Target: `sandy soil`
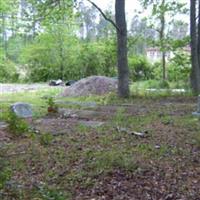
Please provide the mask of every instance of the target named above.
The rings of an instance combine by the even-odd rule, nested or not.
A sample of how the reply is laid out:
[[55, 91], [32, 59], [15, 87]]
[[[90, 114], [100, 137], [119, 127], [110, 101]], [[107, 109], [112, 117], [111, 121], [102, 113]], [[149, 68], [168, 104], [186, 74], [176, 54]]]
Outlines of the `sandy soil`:
[[[49, 87], [54, 88], [54, 86], [50, 86], [46, 83], [38, 84], [39, 83], [35, 84], [4, 84], [0, 83], [0, 94], [5, 93], [13, 93], [27, 91], [34, 91], [42, 89], [48, 89], [51, 88]], [[62, 86], [56, 86], [56, 88], [59, 87], [64, 87]]]

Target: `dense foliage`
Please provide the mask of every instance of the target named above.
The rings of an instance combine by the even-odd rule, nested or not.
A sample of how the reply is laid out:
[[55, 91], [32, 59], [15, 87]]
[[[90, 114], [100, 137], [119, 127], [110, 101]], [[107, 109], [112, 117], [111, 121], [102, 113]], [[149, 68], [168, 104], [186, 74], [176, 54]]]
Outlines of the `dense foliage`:
[[[1, 41], [0, 48], [0, 82], [15, 82], [19, 81], [40, 82], [45, 82], [52, 79], [75, 80], [92, 75], [102, 75], [114, 77], [117, 76], [117, 61], [116, 39], [114, 27], [109, 23], [99, 14], [97, 10], [82, 3], [78, 4], [78, 0], [75, 5], [76, 11], [74, 12], [72, 1], [68, 0], [63, 1], [59, 4], [52, 5], [50, 1], [40, 1], [32, 0], [16, 1], [10, 0], [1, 2], [0, 9], [1, 14], [0, 21], [0, 37]], [[152, 18], [142, 19], [139, 15], [135, 15], [132, 20], [128, 36], [128, 57], [130, 73], [130, 80], [134, 81], [154, 79], [162, 80], [162, 67], [161, 58], [156, 63], [152, 63], [146, 56], [146, 48], [157, 45], [159, 39], [159, 35], [152, 23]], [[188, 43], [187, 37], [188, 24], [180, 20], [174, 20], [170, 24], [166, 25], [168, 30], [166, 41], [170, 50], [173, 51], [175, 56], [166, 63], [167, 77], [169, 81], [176, 81], [178, 80], [187, 81], [190, 73], [190, 65], [189, 54], [185, 53], [179, 46], [185, 47]], [[109, 10], [104, 11], [109, 18], [114, 19], [114, 14]], [[160, 11], [154, 10], [152, 17], [158, 16]], [[170, 8], [170, 12], [174, 12], [174, 10]], [[182, 3], [180, 8], [184, 8]]]
[[130, 76], [131, 80], [135, 81], [142, 80], [146, 80], [154, 78], [153, 70], [152, 66], [144, 56], [132, 56], [128, 58], [130, 59], [129, 60]]
[[0, 51], [0, 80], [1, 80], [0, 82], [10, 82], [14, 81], [14, 82], [18, 81], [19, 75], [17, 72], [16, 64], [12, 62], [12, 61], [7, 58], [6, 58], [5, 54], [1, 48]]
[[63, 40], [62, 41], [62, 48], [59, 48], [59, 39], [51, 34], [43, 34], [38, 36], [36, 40], [33, 44], [28, 45], [23, 51], [22, 58], [24, 63], [28, 64], [27, 73], [28, 71], [28, 77], [33, 81], [47, 81], [51, 79], [58, 79], [60, 78], [64, 80], [75, 79], [80, 79], [80, 78], [92, 75], [97, 75], [116, 76], [116, 60], [116, 53], [114, 40], [108, 40], [96, 41], [88, 43], [80, 40], [76, 37], [70, 35]]

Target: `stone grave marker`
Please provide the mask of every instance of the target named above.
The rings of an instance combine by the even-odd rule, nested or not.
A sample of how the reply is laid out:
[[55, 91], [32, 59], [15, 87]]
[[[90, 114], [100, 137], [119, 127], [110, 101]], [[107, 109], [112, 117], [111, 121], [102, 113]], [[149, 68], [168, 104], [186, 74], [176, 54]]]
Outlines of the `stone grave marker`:
[[32, 108], [31, 105], [27, 103], [18, 102], [10, 106], [12, 112], [14, 112], [18, 117], [23, 118], [31, 118], [33, 114], [32, 112]]

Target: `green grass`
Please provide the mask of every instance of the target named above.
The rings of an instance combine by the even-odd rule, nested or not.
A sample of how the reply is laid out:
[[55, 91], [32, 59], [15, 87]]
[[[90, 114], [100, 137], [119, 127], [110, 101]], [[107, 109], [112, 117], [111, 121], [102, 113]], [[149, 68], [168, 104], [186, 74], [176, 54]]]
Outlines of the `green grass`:
[[[139, 81], [131, 84], [130, 88], [131, 92], [132, 95], [135, 96], [154, 97], [158, 97], [177, 96], [190, 96], [192, 95], [192, 91], [190, 90], [189, 86], [182, 82], [176, 82], [178, 83], [172, 82], [167, 82], [167, 84], [163, 83], [162, 81], [152, 80], [149, 80], [145, 81]], [[185, 92], [173, 92], [172, 89], [185, 89]], [[149, 89], [153, 89], [152, 88], [157, 90], [155, 91], [147, 90]]]
[[[188, 90], [186, 93], [174, 93], [170, 90], [159, 90], [156, 92], [152, 91], [148, 91], [145, 89], [154, 87], [155, 88], [160, 89], [159, 82], [154, 80], [149, 80], [151, 81], [146, 81], [136, 82], [130, 85], [131, 93], [131, 97], [128, 99], [119, 99], [116, 94], [112, 93], [102, 96], [97, 96], [75, 97], [56, 97], [54, 101], [81, 102], [86, 102], [84, 103], [94, 102], [98, 105], [118, 104], [127, 103], [131, 103], [137, 97], [142, 97], [149, 98], [155, 97], [157, 98], [171, 96], [191, 96], [191, 91]], [[12, 103], [19, 102], [23, 102], [30, 103], [33, 107], [34, 117], [38, 117], [46, 114], [47, 107], [49, 98], [57, 96], [60, 92], [60, 88], [50, 88], [45, 90], [43, 89], [36, 91], [30, 91], [17, 93], [7, 94], [0, 94], [1, 110], [5, 111]], [[75, 105], [63, 105], [63, 104], [59, 106], [70, 108], [76, 108], [81, 109], [85, 106]], [[170, 89], [174, 87], [174, 83], [170, 83]]]
[[194, 135], [193, 140], [195, 145], [199, 148], [200, 148], [200, 132], [199, 132], [195, 134]]
[[[48, 98], [53, 96], [53, 97], [59, 94], [60, 93], [60, 89], [58, 88], [51, 88], [47, 90], [41, 90], [30, 92], [31, 91], [24, 92], [4, 94], [0, 94], [0, 100], [1, 108], [0, 108], [4, 113], [7, 112], [8, 112], [10, 105], [17, 102], [25, 102], [31, 104], [33, 109], [34, 118], [42, 116], [44, 116], [47, 112]], [[1, 111], [0, 118], [4, 118], [4, 116]]]

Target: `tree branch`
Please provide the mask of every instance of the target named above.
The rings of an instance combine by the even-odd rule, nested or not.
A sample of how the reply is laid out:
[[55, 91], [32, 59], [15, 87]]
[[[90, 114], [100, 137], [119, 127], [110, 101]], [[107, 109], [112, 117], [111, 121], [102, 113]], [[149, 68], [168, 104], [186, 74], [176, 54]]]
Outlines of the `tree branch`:
[[117, 30], [118, 31], [120, 32], [120, 29], [112, 19], [108, 18], [104, 12], [103, 13], [102, 9], [97, 6], [93, 1], [89, 0], [86, 0], [89, 2], [99, 11], [104, 18], [106, 20], [112, 24]]

